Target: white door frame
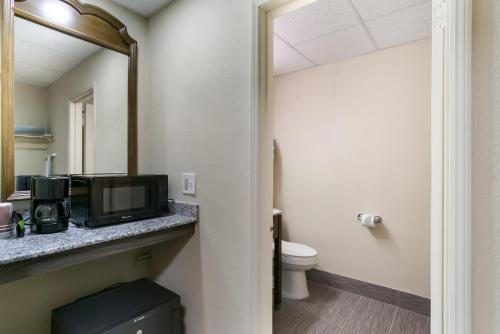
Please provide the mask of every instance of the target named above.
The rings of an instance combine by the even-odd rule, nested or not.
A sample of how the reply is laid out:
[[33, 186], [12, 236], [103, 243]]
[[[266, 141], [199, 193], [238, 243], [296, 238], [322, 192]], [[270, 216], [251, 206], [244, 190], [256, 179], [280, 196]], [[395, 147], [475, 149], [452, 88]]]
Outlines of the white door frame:
[[[431, 222], [432, 226], [431, 247], [431, 334], [471, 334], [471, 262], [470, 191], [471, 187], [470, 156], [471, 127], [470, 123], [471, 19], [471, 0], [433, 0], [432, 93], [432, 195]], [[272, 223], [272, 112], [273, 81], [272, 74], [272, 34], [268, 28], [274, 16], [284, 11], [310, 3], [315, 0], [253, 0], [253, 55], [252, 162], [251, 245], [252, 263], [251, 274], [255, 279], [251, 281], [252, 298], [250, 302], [251, 332], [261, 334], [272, 333], [272, 289], [271, 238], [270, 227]]]

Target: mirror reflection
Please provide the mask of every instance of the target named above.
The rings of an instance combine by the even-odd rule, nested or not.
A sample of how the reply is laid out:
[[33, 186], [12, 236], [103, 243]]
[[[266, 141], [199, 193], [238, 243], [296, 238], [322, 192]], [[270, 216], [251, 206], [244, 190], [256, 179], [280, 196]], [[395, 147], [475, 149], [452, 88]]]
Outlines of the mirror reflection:
[[90, 43], [17, 17], [15, 17], [14, 82], [15, 167], [16, 191], [28, 190], [29, 177], [36, 175], [86, 174], [105, 173], [127, 173], [128, 56]]

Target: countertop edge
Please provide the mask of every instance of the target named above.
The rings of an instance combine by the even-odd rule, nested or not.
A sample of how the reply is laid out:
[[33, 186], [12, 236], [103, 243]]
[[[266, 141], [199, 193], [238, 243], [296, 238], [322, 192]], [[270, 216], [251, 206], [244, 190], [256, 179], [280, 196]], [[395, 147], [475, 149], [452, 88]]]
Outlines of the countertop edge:
[[[165, 217], [149, 219], [136, 222], [131, 222], [119, 224], [93, 229], [86, 229], [73, 226], [69, 228], [70, 231], [75, 230], [88, 231], [89, 233], [102, 231], [104, 229], [112, 227], [114, 230], [123, 228], [123, 232], [119, 234], [115, 232], [107, 237], [104, 236], [96, 239], [79, 241], [61, 246], [54, 242], [53, 248], [38, 252], [31, 253], [23, 255], [8, 257], [4, 259], [0, 258], [0, 267], [7, 265], [53, 255], [61, 254], [66, 252], [83, 248], [95, 246], [106, 243], [116, 241], [123, 241], [131, 238], [138, 237], [152, 233], [166, 231], [173, 229], [177, 227], [192, 224], [196, 224], [199, 222], [196, 218], [177, 215], [173, 215]], [[148, 227], [147, 229], [141, 229], [131, 230], [130, 228], [135, 226], [139, 223], [146, 224], [149, 222], [153, 223], [158, 220], [162, 220], [167, 218], [171, 223]], [[41, 235], [37, 236], [42, 238], [47, 235]], [[58, 236], [56, 234], [51, 236]]]
[[92, 229], [77, 227], [71, 223], [67, 231], [58, 233], [42, 235], [28, 233], [24, 238], [17, 238], [13, 237], [6, 240], [0, 240], [0, 267], [49, 256], [115, 241], [126, 240], [130, 238], [139, 237], [151, 233], [165, 231], [181, 226], [199, 223], [199, 205], [190, 203], [177, 201], [173, 201], [170, 205], [170, 215], [137, 221], [110, 225]]
[[34, 275], [41, 274], [105, 257], [153, 245], [188, 236], [194, 235], [195, 231], [195, 226], [198, 222], [196, 219], [183, 217], [184, 223], [172, 226], [151, 230], [106, 241], [72, 247], [65, 249], [59, 249], [51, 253], [35, 256], [12, 262], [0, 264], [0, 285]]

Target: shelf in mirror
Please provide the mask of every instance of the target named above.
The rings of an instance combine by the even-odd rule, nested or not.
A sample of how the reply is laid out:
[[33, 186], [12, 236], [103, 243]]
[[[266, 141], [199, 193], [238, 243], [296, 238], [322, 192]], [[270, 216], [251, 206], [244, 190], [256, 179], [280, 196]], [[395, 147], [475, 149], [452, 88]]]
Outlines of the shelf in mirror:
[[19, 134], [15, 134], [15, 142], [18, 143], [27, 143], [44, 144], [51, 143], [55, 141], [55, 137], [51, 134], [37, 135]]

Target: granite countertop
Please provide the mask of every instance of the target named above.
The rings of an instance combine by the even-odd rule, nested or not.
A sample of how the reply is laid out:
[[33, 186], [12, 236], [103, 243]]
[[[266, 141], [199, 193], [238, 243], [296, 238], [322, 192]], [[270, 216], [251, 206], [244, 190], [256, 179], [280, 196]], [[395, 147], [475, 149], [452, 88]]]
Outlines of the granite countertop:
[[0, 240], [0, 266], [60, 253], [90, 246], [101, 244], [112, 241], [121, 240], [166, 230], [185, 225], [194, 224], [198, 222], [199, 218], [199, 205], [181, 202], [176, 202], [170, 206], [171, 214], [168, 216], [114, 225], [91, 229], [77, 227], [71, 223], [67, 231], [58, 233], [44, 235], [31, 233], [27, 231], [25, 237]]

